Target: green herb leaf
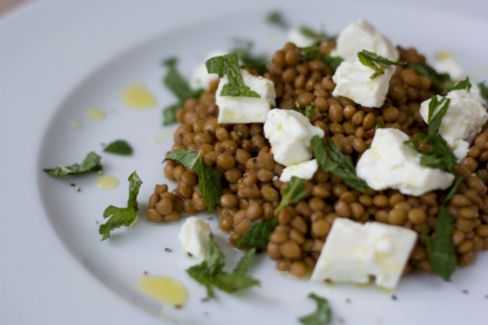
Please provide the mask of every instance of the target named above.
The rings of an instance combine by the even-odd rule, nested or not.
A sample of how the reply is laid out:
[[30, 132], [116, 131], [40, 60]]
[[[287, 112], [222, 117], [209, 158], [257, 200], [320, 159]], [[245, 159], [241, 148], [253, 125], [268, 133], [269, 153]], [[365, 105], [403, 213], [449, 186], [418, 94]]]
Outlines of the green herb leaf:
[[449, 214], [444, 206], [441, 206], [439, 212], [436, 223], [435, 231], [432, 236], [428, 236], [424, 228], [422, 235], [427, 247], [427, 256], [430, 264], [434, 272], [440, 275], [444, 280], [449, 281], [452, 273], [456, 267], [456, 253], [452, 239], [452, 235], [454, 227], [453, 224], [453, 216]]
[[319, 47], [317, 45], [313, 45], [315, 46], [312, 46], [300, 48], [300, 50], [305, 61], [318, 60], [330, 66], [333, 71], [335, 72], [337, 68], [341, 63], [344, 59], [342, 57], [338, 56], [332, 56], [326, 53], [323, 53], [319, 51]]
[[136, 222], [137, 218], [137, 208], [138, 210], [137, 197], [142, 181], [134, 171], [128, 178], [129, 182], [129, 196], [127, 206], [126, 208], [116, 207], [111, 205], [104, 210], [103, 218], [109, 218], [105, 224], [100, 225], [99, 230], [99, 234], [103, 235], [102, 237], [102, 241], [110, 237], [110, 232], [113, 230], [122, 226], [129, 226]]
[[101, 157], [94, 152], [89, 152], [81, 164], [76, 163], [69, 166], [59, 166], [55, 168], [47, 168], [42, 170], [51, 176], [56, 177], [61, 177], [69, 175], [81, 175], [90, 172], [96, 172], [102, 170], [102, 166], [100, 164]]
[[429, 65], [422, 63], [408, 63], [406, 67], [414, 71], [419, 75], [427, 77], [431, 82], [432, 88], [438, 92], [444, 95], [447, 93], [450, 88], [454, 86], [454, 82], [451, 79], [450, 75], [447, 73], [439, 73]]
[[187, 273], [194, 279], [206, 287], [208, 297], [212, 299], [215, 295], [212, 287], [216, 287], [226, 292], [231, 293], [260, 284], [259, 281], [247, 274], [251, 264], [255, 251], [254, 249], [249, 250], [243, 257], [234, 270], [233, 273], [229, 273], [222, 271], [225, 264], [225, 257], [220, 251], [212, 237], [210, 243], [210, 256], [208, 260], [204, 261], [200, 264], [187, 269]]
[[364, 65], [376, 71], [370, 76], [370, 79], [374, 79], [378, 76], [383, 75], [386, 68], [392, 65], [405, 65], [408, 63], [397, 61], [392, 61], [384, 57], [372, 52], [363, 49], [363, 50], [357, 53], [360, 62]]
[[339, 177], [349, 186], [361, 192], [365, 192], [367, 188], [366, 183], [357, 176], [355, 168], [349, 157], [344, 155], [329, 138], [326, 146], [317, 135], [312, 138], [312, 151], [314, 156], [323, 170], [331, 173]]
[[307, 193], [303, 190], [307, 180], [293, 176], [290, 181], [282, 193], [282, 198], [280, 203], [277, 209], [277, 213], [278, 212], [287, 207], [289, 204], [297, 202], [304, 198]]
[[480, 91], [480, 94], [483, 99], [488, 102], [488, 86], [484, 84], [486, 83], [481, 82], [477, 84]]
[[163, 109], [163, 126], [166, 126], [177, 123], [176, 115], [177, 111], [178, 111], [184, 107], [181, 103], [177, 103], [168, 106]]
[[276, 11], [272, 11], [267, 14], [266, 18], [266, 22], [271, 25], [274, 25], [280, 28], [285, 30], [288, 29], [289, 24], [288, 23], [283, 16], [282, 12]]
[[459, 175], [457, 175], [453, 184], [451, 187], [451, 188], [447, 195], [444, 199], [442, 204], [445, 205], [447, 204], [456, 193], [460, 185], [463, 180], [463, 176]]
[[106, 152], [121, 155], [130, 155], [134, 152], [133, 151], [132, 147], [124, 140], [115, 140], [106, 146], [103, 151]]
[[241, 63], [240, 68], [249, 68], [257, 70], [261, 75], [268, 71], [268, 66], [269, 62], [268, 58], [264, 55], [252, 55], [252, 49], [254, 45], [252, 41], [241, 39], [235, 39], [236, 45], [230, 52], [236, 54], [239, 58]]
[[305, 26], [301, 26], [300, 28], [300, 32], [304, 35], [311, 38], [315, 39], [317, 43], [321, 43], [321, 42], [330, 40], [334, 40], [338, 37], [335, 35], [328, 35], [324, 30], [316, 31], [309, 27]]
[[250, 228], [246, 231], [237, 245], [239, 249], [248, 248], [254, 248], [263, 249], [267, 246], [271, 234], [279, 223], [276, 217], [271, 219], [260, 223], [256, 222], [253, 223]]
[[195, 151], [191, 149], [178, 149], [171, 152], [163, 161], [170, 160], [175, 160], [193, 172], [198, 176], [199, 189], [207, 207], [209, 212], [213, 212], [217, 203], [219, 202], [221, 194], [221, 174], [217, 170], [213, 169], [206, 164], [201, 156]]
[[446, 97], [442, 97], [440, 101], [437, 97], [438, 96], [434, 96], [429, 104], [428, 125], [428, 135], [433, 136], [438, 134], [441, 125], [442, 119], [446, 113], [450, 103], [450, 99]]
[[304, 109], [299, 107], [296, 108], [296, 110], [310, 119], [312, 118], [313, 114], [313, 106], [311, 105], [307, 105]]
[[313, 313], [300, 318], [299, 317], [299, 321], [303, 324], [308, 325], [323, 325], [327, 324], [330, 320], [331, 314], [331, 310], [328, 303], [327, 299], [323, 298], [319, 296], [314, 293], [309, 293], [308, 297], [316, 301], [317, 307], [316, 311]]
[[223, 86], [221, 93], [222, 96], [239, 96], [260, 98], [260, 95], [253, 91], [247, 86], [244, 84], [239, 65], [239, 59], [235, 52], [227, 55], [214, 57], [206, 61], [206, 65], [208, 73], [217, 73], [221, 79], [226, 74], [228, 78], [228, 83]]
[[472, 85], [469, 79], [469, 77], [466, 77], [466, 79], [459, 82], [453, 87], [449, 89], [449, 91], [456, 90], [460, 90], [465, 89], [469, 92], [470, 92]]
[[482, 180], [484, 183], [484, 177], [483, 172], [480, 168], [480, 170], [478, 170], [476, 174], [477, 174], [478, 178]]

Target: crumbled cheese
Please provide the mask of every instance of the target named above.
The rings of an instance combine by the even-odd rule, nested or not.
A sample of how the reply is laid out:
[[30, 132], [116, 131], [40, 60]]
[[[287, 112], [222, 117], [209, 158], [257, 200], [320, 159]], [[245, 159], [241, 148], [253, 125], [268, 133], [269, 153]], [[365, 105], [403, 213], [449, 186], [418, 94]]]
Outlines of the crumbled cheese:
[[434, 64], [434, 69], [441, 73], [448, 73], [453, 81], [460, 81], [466, 78], [466, 75], [460, 65], [456, 61], [452, 55], [452, 54], [448, 52], [443, 51], [436, 54], [436, 60]]
[[409, 139], [408, 135], [399, 130], [391, 128], [381, 128], [376, 130], [370, 149], [365, 151], [358, 162], [356, 168], [357, 175], [366, 182], [368, 186], [378, 191], [390, 188], [397, 189], [404, 194], [419, 196], [427, 192], [437, 189], [447, 189], [452, 183], [454, 179], [454, 175], [435, 168], [429, 168], [420, 164], [421, 154], [404, 143]]
[[347, 60], [353, 60], [357, 58], [357, 53], [364, 49], [370, 51], [394, 61], [397, 61], [399, 57], [399, 52], [389, 39], [377, 32], [375, 28], [367, 22], [361, 19], [348, 25], [340, 34], [337, 39], [337, 45], [335, 50], [331, 54], [336, 56], [340, 56]]
[[260, 95], [260, 98], [239, 96], [221, 96], [220, 94], [224, 85], [228, 83], [228, 79], [226, 75], [220, 80], [218, 88], [216, 92], [216, 103], [219, 108], [218, 122], [223, 124], [230, 123], [260, 123], [265, 122], [267, 114], [271, 106], [275, 105], [276, 92], [275, 92], [274, 83], [270, 80], [260, 76], [254, 76], [244, 70], [241, 70], [242, 77], [245, 85]]
[[376, 222], [367, 223], [363, 225], [345, 218], [336, 218], [333, 224], [324, 246], [315, 266], [311, 279], [317, 281], [329, 280], [339, 282], [369, 283], [371, 275], [375, 277], [375, 282], [378, 286], [389, 289], [394, 289], [397, 285], [416, 241], [417, 236], [416, 232], [403, 227], [388, 225]]
[[316, 159], [312, 159], [314, 160], [307, 161], [294, 165], [292, 165], [283, 169], [280, 179], [281, 182], [289, 182], [293, 176], [299, 177], [300, 178], [309, 180], [313, 177], [318, 168], [318, 164]]
[[315, 38], [309, 36], [304, 34], [300, 29], [290, 29], [288, 37], [289, 37], [289, 41], [293, 43], [298, 47], [306, 47], [314, 45], [317, 41]]
[[[442, 119], [439, 133], [444, 139], [452, 150], [459, 162], [466, 156], [469, 149], [469, 145], [480, 131], [482, 127], [488, 119], [488, 112], [483, 106], [483, 101], [479, 95], [472, 88], [469, 92], [463, 88], [462, 90], [454, 90], [449, 92], [446, 97], [450, 99], [450, 103], [445, 115]], [[428, 116], [429, 106], [431, 99], [422, 102], [420, 109], [420, 113], [424, 121], [428, 121]]]
[[179, 239], [184, 252], [190, 256], [202, 261], [208, 257], [210, 249], [210, 239], [211, 231], [208, 222], [205, 221], [196, 217], [188, 217], [185, 221], [181, 227], [179, 235]]
[[388, 67], [383, 75], [378, 76], [373, 79], [369, 78], [374, 72], [374, 70], [360, 63], [358, 59], [348, 61], [343, 61], [339, 66], [333, 76], [333, 81], [335, 82], [336, 86], [332, 94], [334, 96], [342, 96], [350, 99], [363, 106], [370, 107], [381, 107], [385, 100], [389, 87], [390, 80], [395, 71], [395, 67]]
[[[211, 82], [218, 79], [218, 75], [213, 73], [208, 73], [205, 62], [204, 62], [196, 68], [193, 72], [189, 82], [192, 89], [203, 89], [208, 90]], [[211, 53], [207, 56], [205, 61], [212, 57], [221, 56], [227, 54], [225, 51], [218, 50]]]
[[271, 150], [274, 156], [274, 160], [285, 166], [295, 165], [312, 159], [311, 142], [312, 137], [316, 135], [320, 137], [324, 136], [323, 130], [312, 125], [307, 117], [300, 113], [294, 110], [282, 109], [272, 109], [267, 115], [264, 125], [264, 132], [265, 136], [269, 141], [271, 145]]

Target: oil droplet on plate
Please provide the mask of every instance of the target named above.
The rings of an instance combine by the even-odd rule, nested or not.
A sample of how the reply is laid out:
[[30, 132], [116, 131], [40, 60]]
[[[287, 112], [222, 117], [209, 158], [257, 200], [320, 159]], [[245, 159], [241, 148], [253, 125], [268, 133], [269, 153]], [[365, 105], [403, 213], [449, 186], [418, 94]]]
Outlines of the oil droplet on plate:
[[72, 119], [70, 120], [69, 121], [69, 125], [73, 128], [79, 128], [81, 127], [81, 123], [77, 120]]
[[446, 60], [452, 58], [453, 56], [451, 52], [444, 50], [443, 50], [435, 53], [435, 58], [438, 60]]
[[106, 118], [106, 113], [102, 110], [98, 108], [87, 108], [85, 114], [86, 112], [86, 116], [93, 120], [102, 120]]
[[184, 306], [188, 298], [188, 293], [185, 287], [178, 281], [169, 277], [159, 276], [144, 276], [137, 279], [136, 286], [139, 290], [151, 297], [167, 305], [174, 307], [180, 307]]
[[143, 84], [134, 84], [128, 86], [122, 90], [122, 97], [124, 105], [129, 108], [138, 109], [145, 109], [154, 107], [156, 104], [156, 99], [147, 89]]
[[161, 143], [166, 140], [168, 139], [172, 139], [172, 132], [167, 130], [166, 130], [158, 133], [151, 138], [152, 143], [157, 144]]
[[113, 189], [119, 186], [119, 182], [115, 177], [109, 176], [101, 176], [97, 178], [96, 183], [97, 187], [103, 189]]

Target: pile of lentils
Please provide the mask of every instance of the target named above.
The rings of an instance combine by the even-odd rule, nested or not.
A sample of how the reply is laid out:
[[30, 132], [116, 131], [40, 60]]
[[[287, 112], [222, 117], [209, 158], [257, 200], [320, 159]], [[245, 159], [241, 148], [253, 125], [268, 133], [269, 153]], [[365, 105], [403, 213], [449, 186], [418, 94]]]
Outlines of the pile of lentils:
[[[268, 141], [264, 136], [262, 123], [244, 124], [219, 124], [217, 120], [218, 108], [215, 102], [215, 94], [218, 84], [216, 80], [199, 99], [188, 99], [176, 116], [181, 124], [175, 132], [173, 149], [189, 148], [199, 152], [208, 165], [220, 171], [223, 176], [223, 190], [217, 210], [220, 230], [230, 233], [229, 242], [235, 246], [252, 224], [273, 218], [281, 197], [281, 191], [288, 185], [278, 180], [284, 167], [274, 161]], [[264, 76], [274, 82], [277, 98], [277, 107], [285, 110], [313, 105], [312, 124], [321, 128], [340, 150], [356, 164], [361, 155], [371, 144], [377, 126], [399, 129], [411, 136], [420, 132], [426, 132], [426, 125], [419, 113], [420, 103], [436, 94], [429, 79], [403, 67], [396, 67], [384, 105], [380, 108], [363, 107], [346, 98], [331, 96], [334, 86], [331, 67], [318, 60], [305, 61], [296, 45], [288, 43], [274, 54], [272, 66]], [[300, 202], [292, 204], [277, 214], [279, 223], [272, 234], [267, 249], [268, 256], [276, 262], [276, 268], [302, 278], [314, 267], [335, 218], [347, 218], [361, 223], [373, 221], [405, 227], [420, 233], [422, 228], [433, 233], [439, 209], [446, 191], [432, 191], [418, 197], [403, 194], [396, 190], [377, 191], [370, 189], [362, 193], [348, 186], [338, 177], [319, 168], [312, 179], [305, 184], [306, 196]], [[488, 249], [488, 196], [487, 192], [488, 172], [488, 125], [485, 125], [471, 147], [468, 155], [456, 167], [455, 173], [465, 178], [446, 208], [455, 217], [453, 237], [458, 265], [463, 266], [473, 263], [477, 252]], [[156, 185], [146, 215], [151, 222], [160, 223], [176, 221], [185, 216], [207, 210], [198, 187], [196, 175], [171, 159], [165, 163], [164, 174], [168, 179], [177, 182], [176, 190], [170, 192], [167, 185]], [[407, 273], [418, 270], [432, 272], [427, 256], [425, 244], [420, 235], [405, 271]], [[401, 61], [412, 63], [425, 63], [425, 57], [412, 48], [399, 48]], [[320, 44], [320, 52], [328, 53], [336, 46], [332, 40]]]

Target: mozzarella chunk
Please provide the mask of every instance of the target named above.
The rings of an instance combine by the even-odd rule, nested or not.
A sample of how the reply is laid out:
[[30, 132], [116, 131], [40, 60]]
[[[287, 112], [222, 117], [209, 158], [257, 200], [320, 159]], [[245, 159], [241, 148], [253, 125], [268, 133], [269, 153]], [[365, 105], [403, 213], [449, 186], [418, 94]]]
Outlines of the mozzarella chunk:
[[374, 276], [376, 285], [389, 289], [394, 289], [397, 285], [416, 241], [417, 236], [416, 232], [406, 228], [374, 222], [367, 223], [363, 225], [345, 218], [336, 218], [333, 224], [324, 246], [315, 266], [311, 279], [317, 281], [329, 280], [339, 282], [369, 283], [370, 276]]
[[440, 52], [436, 54], [436, 61], [434, 64], [434, 69], [441, 73], [448, 73], [453, 81], [460, 81], [466, 78], [466, 75], [459, 64], [455, 60], [451, 53], [447, 52]]
[[302, 33], [300, 29], [292, 29], [289, 31], [288, 38], [289, 36], [289, 41], [293, 43], [298, 47], [306, 47], [314, 45], [317, 41], [315, 38], [309, 36]]
[[[483, 100], [472, 88], [470, 92], [462, 88], [462, 90], [454, 90], [449, 92], [446, 97], [450, 99], [450, 103], [445, 115], [442, 119], [439, 133], [447, 143], [459, 161], [466, 156], [469, 149], [469, 145], [480, 131], [485, 122], [488, 120], [488, 112], [483, 106]], [[422, 102], [420, 109], [420, 113], [424, 121], [428, 122], [428, 116], [429, 106], [431, 99]]]
[[283, 169], [280, 179], [281, 182], [289, 182], [293, 176], [299, 177], [300, 178], [309, 180], [313, 177], [318, 168], [318, 164], [316, 159], [312, 159], [314, 160], [307, 161], [294, 165], [292, 165]]
[[454, 175], [435, 168], [429, 168], [420, 164], [421, 154], [403, 143], [409, 139], [408, 135], [399, 130], [391, 128], [381, 128], [376, 130], [370, 149], [365, 151], [358, 162], [356, 168], [357, 176], [364, 180], [370, 187], [378, 191], [390, 188], [397, 189], [404, 194], [419, 196], [427, 192], [437, 189], [447, 189], [452, 183], [454, 179]]
[[373, 79], [369, 78], [374, 72], [374, 70], [364, 65], [357, 60], [351, 61], [343, 61], [339, 66], [333, 76], [333, 81], [337, 84], [332, 94], [334, 96], [340, 96], [348, 98], [363, 106], [370, 107], [381, 107], [385, 100], [389, 87], [390, 80], [395, 71], [395, 67], [388, 67], [383, 75], [378, 76]]
[[300, 113], [294, 110], [282, 109], [272, 109], [267, 115], [264, 125], [264, 132], [265, 136], [269, 141], [271, 145], [271, 150], [274, 156], [274, 160], [285, 166], [295, 165], [312, 159], [311, 142], [312, 137], [316, 135], [321, 137], [325, 136], [323, 130], [312, 125], [307, 117]]
[[[192, 89], [203, 89], [208, 90], [211, 82], [218, 79], [218, 75], [214, 73], [208, 73], [205, 63], [204, 62], [196, 68], [193, 72], [189, 82]], [[218, 50], [211, 53], [207, 56], [205, 61], [212, 57], [221, 56], [227, 54], [225, 51]]]
[[343, 57], [346, 60], [352, 60], [357, 59], [357, 53], [364, 49], [370, 51], [394, 61], [397, 61], [399, 57], [399, 52], [389, 39], [377, 32], [375, 28], [366, 21], [361, 19], [348, 25], [340, 34], [337, 39], [337, 44], [336, 49], [332, 51], [331, 55]]
[[211, 231], [208, 222], [205, 221], [196, 217], [190, 217], [185, 220], [180, 230], [179, 237], [180, 243], [182, 247], [184, 252], [190, 256], [202, 261], [208, 257], [210, 249], [210, 239]]
[[220, 94], [224, 85], [228, 83], [228, 79], [226, 75], [220, 80], [218, 88], [216, 92], [216, 103], [219, 108], [218, 122], [223, 124], [230, 123], [260, 123], [265, 122], [267, 114], [271, 106], [275, 104], [276, 93], [275, 92], [274, 83], [270, 80], [260, 76], [254, 76], [244, 70], [241, 70], [242, 77], [245, 85], [260, 95], [260, 98], [237, 96], [221, 96]]

